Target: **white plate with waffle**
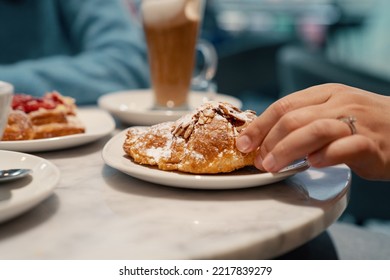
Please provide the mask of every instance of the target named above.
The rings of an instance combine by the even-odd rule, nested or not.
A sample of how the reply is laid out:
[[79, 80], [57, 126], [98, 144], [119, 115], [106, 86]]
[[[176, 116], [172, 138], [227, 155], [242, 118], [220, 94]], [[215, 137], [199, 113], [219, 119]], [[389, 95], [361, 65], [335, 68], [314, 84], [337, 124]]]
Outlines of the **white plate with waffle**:
[[189, 97], [189, 106], [188, 110], [153, 110], [153, 92], [149, 89], [145, 90], [132, 90], [109, 93], [99, 98], [98, 103], [100, 107], [106, 110], [121, 121], [127, 124], [136, 125], [151, 125], [168, 121], [174, 121], [198, 107], [205, 102], [210, 100], [227, 102], [238, 108], [242, 108], [242, 102], [238, 99], [232, 96], [216, 93], [197, 92], [195, 91], [190, 92]]
[[115, 122], [111, 115], [102, 109], [90, 108], [79, 108], [77, 111], [77, 116], [81, 123], [85, 126], [86, 130], [85, 133], [50, 138], [29, 140], [11, 141], [0, 141], [0, 150], [9, 150], [23, 152], [42, 152], [63, 149], [83, 145], [97, 140], [113, 132], [115, 128]]

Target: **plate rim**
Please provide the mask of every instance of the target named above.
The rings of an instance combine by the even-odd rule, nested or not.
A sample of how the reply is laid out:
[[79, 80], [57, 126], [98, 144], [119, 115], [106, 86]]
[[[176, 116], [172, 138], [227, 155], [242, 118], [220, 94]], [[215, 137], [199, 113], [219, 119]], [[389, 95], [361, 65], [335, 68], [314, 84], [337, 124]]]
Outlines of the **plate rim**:
[[[85, 133], [79, 134], [68, 135], [64, 136], [41, 139], [30, 140], [8, 141], [0, 141], [0, 150], [7, 150], [19, 152], [43, 152], [57, 150], [74, 147], [86, 144], [92, 142], [101, 138], [111, 133], [115, 130], [116, 125], [114, 119], [109, 113], [102, 109], [98, 108], [80, 107], [77, 111], [81, 118], [84, 118], [86, 114], [91, 113], [91, 112], [100, 114], [107, 121], [107, 125], [102, 126], [104, 129], [104, 131], [96, 132], [88, 132], [88, 124], [92, 124], [92, 121], [85, 123], [86, 118], [82, 120], [87, 129]], [[48, 142], [51, 145], [47, 146]], [[72, 141], [65, 141], [67, 140], [74, 140]]]
[[[102, 95], [98, 100], [98, 106], [103, 109], [109, 112], [116, 117], [122, 121], [129, 124], [142, 125], [151, 125], [163, 121], [175, 120], [180, 117], [195, 110], [198, 105], [192, 107], [187, 110], [165, 110], [167, 111], [159, 110], [154, 111], [152, 110], [129, 110], [131, 109], [124, 110], [117, 106], [113, 106], [111, 101], [114, 98], [120, 98], [129, 95], [129, 97], [133, 96], [137, 96], [138, 98], [145, 97], [151, 99], [152, 97], [151, 89], [139, 89], [135, 90], [127, 90], [112, 92]], [[228, 99], [237, 107], [242, 108], [242, 101], [235, 97], [230, 95], [219, 93], [215, 94], [223, 99]], [[195, 95], [200, 94], [207, 95], [207, 92], [195, 91], [191, 91], [190, 94]], [[201, 96], [198, 98], [202, 98]], [[154, 119], [153, 121], [150, 119]]]
[[[165, 171], [145, 165], [133, 163], [130, 159], [126, 159], [129, 161], [128, 166], [124, 166], [120, 163], [122, 159], [113, 160], [112, 155], [114, 150], [122, 149], [122, 145], [116, 145], [120, 140], [124, 141], [127, 129], [123, 130], [107, 141], [101, 152], [103, 160], [107, 165], [124, 173], [132, 177], [140, 179], [149, 182], [172, 187], [192, 189], [215, 190], [241, 189], [246, 188], [257, 187], [274, 183], [281, 181], [298, 173], [307, 169], [307, 167], [300, 169], [296, 169], [278, 173], [271, 173], [267, 172], [256, 174], [235, 175], [230, 173], [214, 175], [212, 174], [189, 174], [172, 171]], [[263, 179], [264, 183], [255, 183], [253, 182], [258, 179]], [[246, 178], [247, 182], [238, 186], [234, 183], [245, 182]], [[219, 184], [215, 185], [215, 183], [221, 183], [221, 178], [224, 179], [222, 186]], [[167, 178], [171, 181], [169, 183], [165, 182]], [[195, 181], [200, 186], [194, 186]], [[124, 151], [122, 156], [125, 156]]]
[[[59, 169], [55, 164], [48, 160], [38, 156], [20, 152], [14, 151], [4, 150], [0, 150], [0, 154], [2, 157], [6, 154], [10, 155], [17, 158], [21, 157], [25, 157], [31, 161], [33, 161], [30, 166], [28, 165], [25, 167], [32, 167], [46, 165], [50, 170], [50, 172], [53, 172], [53, 180], [42, 180], [45, 181], [34, 182], [34, 180], [27, 185], [22, 188], [15, 194], [13, 194], [14, 202], [6, 201], [8, 202], [3, 205], [0, 204], [0, 223], [7, 221], [25, 213], [39, 204], [47, 198], [54, 193], [54, 189], [58, 184], [61, 177], [61, 173]], [[30, 193], [29, 199], [24, 194], [29, 186], [28, 192], [32, 187], [34, 191]], [[42, 184], [46, 184], [43, 189]], [[33, 174], [30, 176], [34, 176], [34, 172]], [[20, 200], [19, 197], [23, 197]], [[7, 184], [6, 182], [3, 184]]]

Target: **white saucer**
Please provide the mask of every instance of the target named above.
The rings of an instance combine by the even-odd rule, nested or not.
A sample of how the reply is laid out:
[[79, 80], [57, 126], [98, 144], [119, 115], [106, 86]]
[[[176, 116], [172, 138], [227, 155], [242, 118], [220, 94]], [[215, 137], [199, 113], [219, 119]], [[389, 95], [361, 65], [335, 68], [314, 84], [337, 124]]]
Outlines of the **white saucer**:
[[[153, 92], [148, 88], [147, 90], [132, 90], [109, 93], [99, 98], [98, 103], [100, 107], [106, 110], [125, 123], [135, 125], [151, 125], [167, 121], [174, 121], [191, 111], [195, 109], [205, 102], [209, 100], [210, 94], [203, 92], [191, 92], [189, 96], [189, 101], [190, 107], [188, 111], [186, 110], [181, 111], [177, 110], [153, 110]], [[215, 94], [212, 100], [228, 102], [241, 109], [242, 105], [240, 100], [232, 96], [221, 94]]]
[[286, 168], [282, 172], [276, 173], [269, 173], [261, 172], [254, 168], [245, 168], [229, 173], [224, 174], [200, 175], [160, 170], [154, 167], [136, 164], [126, 156], [122, 148], [126, 135], [126, 129], [109, 140], [103, 149], [102, 156], [106, 164], [118, 170], [131, 176], [145, 181], [172, 187], [209, 190], [238, 189], [260, 186], [277, 182], [287, 178], [299, 172], [306, 170], [308, 166], [305, 162], [299, 163]]
[[19, 141], [0, 141], [0, 149], [17, 151], [22, 152], [43, 152], [73, 147], [89, 143], [99, 139], [111, 133], [115, 128], [115, 122], [111, 115], [102, 109], [90, 108], [80, 108], [78, 111], [78, 117], [85, 126], [86, 128], [86, 132], [81, 134], [77, 134], [51, 138]]
[[25, 168], [32, 169], [32, 173], [27, 177], [17, 180], [0, 183], [0, 222], [3, 222], [23, 213], [35, 206], [51, 195], [60, 178], [60, 171], [54, 164], [42, 158], [27, 154], [16, 152], [0, 150], [0, 169]]

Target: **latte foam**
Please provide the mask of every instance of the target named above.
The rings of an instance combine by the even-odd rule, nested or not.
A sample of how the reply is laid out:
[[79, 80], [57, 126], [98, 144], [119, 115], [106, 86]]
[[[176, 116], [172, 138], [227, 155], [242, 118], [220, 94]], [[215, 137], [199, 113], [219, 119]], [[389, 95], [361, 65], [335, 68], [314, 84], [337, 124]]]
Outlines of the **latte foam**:
[[141, 7], [143, 19], [145, 25], [166, 27], [171, 26], [179, 25], [189, 21], [199, 21], [200, 17], [200, 0], [144, 0]]

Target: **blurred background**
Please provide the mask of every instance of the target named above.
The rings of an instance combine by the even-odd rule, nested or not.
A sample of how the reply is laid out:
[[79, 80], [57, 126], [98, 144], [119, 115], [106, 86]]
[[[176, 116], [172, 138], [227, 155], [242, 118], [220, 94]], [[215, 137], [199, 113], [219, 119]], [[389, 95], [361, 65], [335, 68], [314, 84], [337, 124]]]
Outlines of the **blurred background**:
[[[259, 114], [271, 103], [282, 96], [313, 85], [330, 82], [342, 83], [386, 95], [390, 92], [390, 38], [389, 34], [390, 24], [390, 0], [207, 0], [206, 11], [200, 37], [214, 44], [218, 55], [218, 68], [214, 80], [218, 92], [235, 96], [242, 100], [244, 108], [255, 110]], [[390, 234], [390, 184], [386, 182], [373, 182], [362, 180], [353, 174], [350, 202], [346, 212], [341, 218], [342, 222], [354, 223], [374, 231], [379, 231]]]
[[[381, 71], [375, 71], [375, 67], [367, 68], [367, 62], [363, 61], [364, 57], [370, 58], [371, 54], [364, 47], [363, 41], [368, 39], [369, 29], [373, 29], [373, 22], [378, 13], [378, 3], [387, 1], [376, 0], [220, 0], [208, 0], [202, 32], [202, 37], [213, 43], [217, 50], [219, 57], [219, 66], [216, 78], [219, 91], [237, 96], [243, 100], [245, 105], [260, 112], [273, 101], [282, 95], [331, 79], [326, 72], [322, 63], [328, 62], [344, 64], [349, 61], [353, 69], [359, 67], [368, 74], [380, 77]], [[390, 25], [384, 26], [383, 32], [376, 37], [387, 37], [386, 30]], [[304, 70], [315, 73], [317, 77], [308, 77], [309, 73], [303, 73]], [[373, 39], [367, 43], [368, 49], [372, 49]], [[313, 62], [313, 58], [326, 60]], [[381, 45], [383, 40], [376, 42]]]

